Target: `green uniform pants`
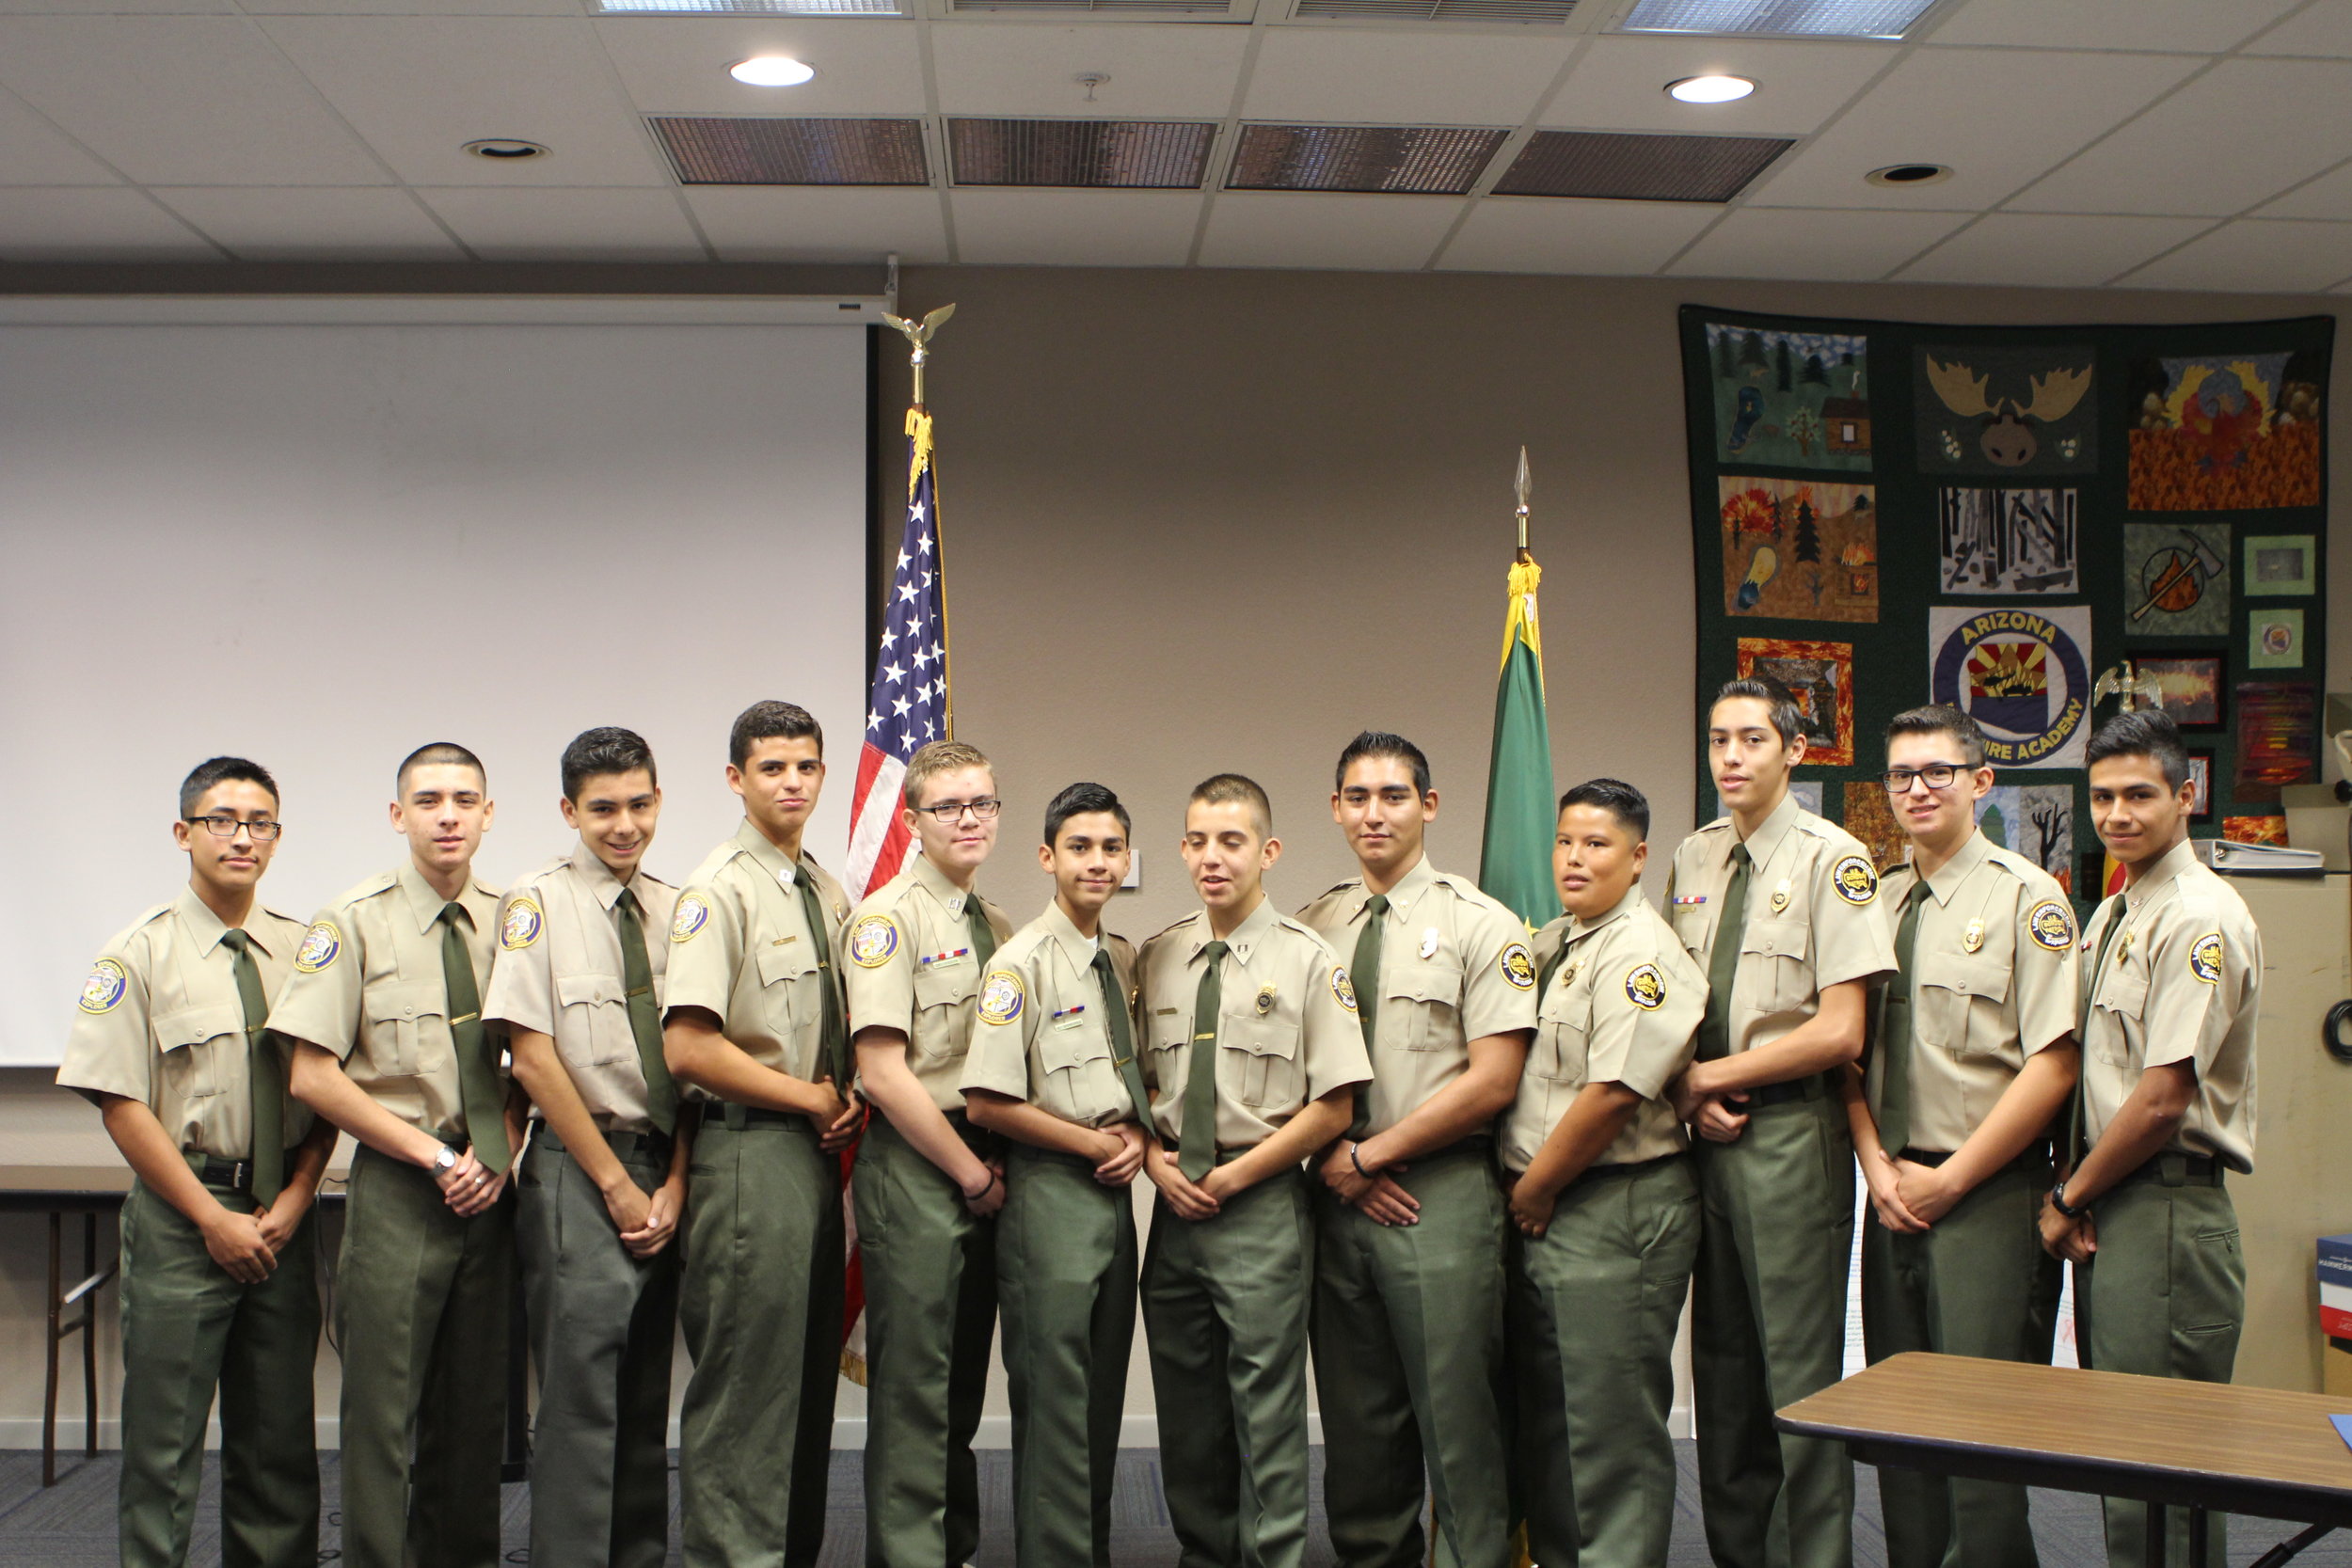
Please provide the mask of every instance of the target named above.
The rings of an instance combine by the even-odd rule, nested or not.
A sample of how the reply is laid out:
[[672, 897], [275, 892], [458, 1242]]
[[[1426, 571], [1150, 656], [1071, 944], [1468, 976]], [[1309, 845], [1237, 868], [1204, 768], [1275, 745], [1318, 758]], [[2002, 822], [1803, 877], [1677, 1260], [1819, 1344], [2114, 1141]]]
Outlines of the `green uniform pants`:
[[506, 1195], [485, 1213], [464, 1219], [450, 1210], [431, 1174], [361, 1146], [352, 1166], [336, 1286], [336, 1315], [343, 1374], [341, 1407], [342, 1561], [357, 1568], [492, 1568], [500, 1554], [500, 1476], [503, 1454], [514, 1250], [514, 1202]]
[[[635, 1259], [621, 1243], [599, 1190], [548, 1129], [541, 1127], [520, 1164], [516, 1229], [538, 1400], [532, 1432], [531, 1553], [533, 1562], [658, 1568], [666, 1560], [668, 1514], [667, 1422], [678, 1293], [678, 1248], [675, 1242], [649, 1259]], [[640, 1139], [626, 1134], [614, 1148], [639, 1189], [651, 1193], [667, 1178], [667, 1156], [639, 1151]]]
[[[980, 1422], [996, 1308], [996, 1221], [973, 1217], [957, 1184], [881, 1118], [874, 1118], [860, 1144], [853, 1183], [866, 1303], [868, 1429], [865, 1459], [867, 1562], [875, 1568], [959, 1568], [974, 1557], [979, 1537], [978, 1471], [970, 1447]], [[949, 1118], [984, 1157], [993, 1154], [993, 1141], [975, 1134], [959, 1113]]]
[[680, 1484], [684, 1560], [697, 1568], [813, 1568], [823, 1539], [834, 1410], [839, 1373], [845, 1243], [836, 1155], [825, 1152], [808, 1117], [761, 1118], [732, 1129], [717, 1106], [705, 1114], [691, 1154], [681, 1318], [692, 1366], [681, 1410]]
[[1672, 1350], [1699, 1243], [1700, 1218], [1696, 1179], [1686, 1157], [1591, 1171], [1562, 1192], [1543, 1237], [1513, 1236], [1510, 1250], [1510, 1378], [1517, 1408], [1515, 1467], [1525, 1504], [1530, 1554], [1546, 1568], [1664, 1568], [1675, 1510], [1677, 1468], [1667, 1423], [1673, 1396]]
[[1012, 1416], [1015, 1561], [1022, 1568], [1109, 1568], [1110, 1507], [1136, 1306], [1137, 1247], [1131, 1190], [1095, 1181], [1092, 1161], [1017, 1145], [1008, 1149], [1008, 1197], [997, 1223], [997, 1278]]
[[[123, 1390], [119, 1552], [125, 1568], [177, 1568], [188, 1560], [208, 1418], [218, 1388], [221, 1418], [221, 1560], [225, 1568], [307, 1568], [317, 1560], [320, 1503], [311, 1384], [321, 1323], [315, 1262], [315, 1225], [308, 1216], [278, 1256], [274, 1272], [259, 1285], [240, 1285], [211, 1259], [198, 1226], [141, 1183], [134, 1182], [121, 1215]], [[215, 1184], [207, 1189], [228, 1209], [248, 1214], [256, 1208], [252, 1196]]]
[[1284, 1171], [1224, 1201], [1218, 1216], [1187, 1222], [1158, 1201], [1141, 1275], [1141, 1302], [1153, 1376], [1168, 1512], [1180, 1544], [1180, 1568], [1300, 1568], [1307, 1527], [1307, 1332], [1313, 1261], [1313, 1236], [1304, 1176]]
[[1774, 1410], [1837, 1382], [1842, 1372], [1846, 1293], [1851, 1259], [1855, 1167], [1843, 1107], [1824, 1093], [1756, 1108], [1740, 1140], [1727, 1145], [1700, 1141], [1694, 1150], [1703, 1205], [1701, 1243], [1694, 1271], [1694, 1393], [1699, 1470], [1707, 1539], [1718, 1568], [1851, 1568], [1854, 1479], [1842, 1445], [1828, 1440], [1782, 1436], [1772, 1424]]
[[1326, 1451], [1326, 1502], [1334, 1554], [1341, 1568], [1416, 1568], [1423, 1560], [1421, 1516], [1425, 1474], [1434, 1503], [1440, 1568], [1503, 1568], [1511, 1557], [1505, 1450], [1496, 1396], [1503, 1316], [1503, 1211], [1489, 1148], [1480, 1145], [1422, 1157], [1396, 1180], [1421, 1205], [1418, 1224], [1393, 1227], [1372, 1221], [1315, 1181], [1316, 1262], [1311, 1332]]
[[[2095, 1201], [2097, 1251], [2090, 1264], [2076, 1266], [2076, 1317], [2084, 1364], [2095, 1370], [2219, 1383], [2230, 1382], [2244, 1318], [2244, 1266], [2234, 1206], [2223, 1188], [2148, 1180], [2123, 1183]], [[2137, 1500], [2108, 1499], [2104, 1507], [2108, 1557], [2112, 1568], [2138, 1568], [2145, 1560], [2147, 1505]], [[2188, 1562], [2188, 1510], [2166, 1509], [2167, 1561], [2177, 1568]], [[2224, 1515], [2217, 1511], [2208, 1513], [2209, 1563], [2225, 1563]]]
[[[1867, 1357], [1873, 1364], [1895, 1354], [1917, 1351], [2047, 1365], [2051, 1350], [2045, 1297], [2055, 1298], [2058, 1282], [2057, 1262], [2041, 1247], [2037, 1216], [2052, 1180], [2046, 1157], [2013, 1162], [1971, 1191], [1924, 1234], [1890, 1233], [1867, 1211], [1862, 1240], [1862, 1308]], [[1949, 1478], [1888, 1465], [1878, 1474], [1889, 1568], [2032, 1568], [2038, 1560], [2024, 1486]]]

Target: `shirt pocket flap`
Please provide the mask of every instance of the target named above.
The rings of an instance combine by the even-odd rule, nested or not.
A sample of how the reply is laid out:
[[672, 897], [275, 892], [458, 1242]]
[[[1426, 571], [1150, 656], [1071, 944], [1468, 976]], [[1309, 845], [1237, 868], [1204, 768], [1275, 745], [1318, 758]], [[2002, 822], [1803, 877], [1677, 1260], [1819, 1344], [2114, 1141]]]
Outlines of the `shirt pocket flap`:
[[760, 980], [764, 986], [790, 980], [816, 970], [817, 966], [812, 949], [805, 942], [795, 941], [779, 945], [772, 943], [758, 951], [756, 962]]
[[1804, 921], [1775, 917], [1749, 919], [1741, 940], [1742, 952], [1803, 959], [1808, 951], [1808, 927]]
[[624, 1001], [624, 990], [618, 978], [607, 974], [588, 974], [558, 976], [554, 982], [559, 1006], [591, 1005]]
[[968, 958], [944, 964], [916, 966], [914, 981], [914, 990], [917, 1007], [927, 1007], [958, 1005], [967, 1000], [977, 991], [980, 967]]
[[1998, 1003], [2007, 998], [2011, 974], [2010, 967], [1980, 958], [1948, 953], [1930, 953], [1916, 957], [1915, 984], [1921, 988], [1931, 987]]
[[1435, 1003], [1452, 1006], [1462, 996], [1463, 974], [1458, 966], [1430, 962], [1400, 964], [1381, 977], [1383, 993], [1389, 997]]
[[1228, 1015], [1220, 1020], [1218, 1043], [1262, 1057], [1295, 1058], [1298, 1045], [1298, 1030], [1275, 1019]]
[[1050, 1070], [1080, 1067], [1094, 1061], [1110, 1059], [1113, 1052], [1105, 1030], [1081, 1022], [1070, 1027], [1049, 1026], [1038, 1032], [1036, 1048], [1041, 1064]]
[[2124, 1017], [2137, 1019], [2142, 1017], [2150, 983], [2144, 973], [2122, 970], [2098, 983], [2094, 1006]]
[[242, 1004], [221, 1003], [193, 1006], [155, 1018], [151, 1025], [158, 1044], [167, 1051], [203, 1043], [226, 1035], [239, 1034], [246, 1027]]
[[371, 988], [364, 994], [363, 1004], [367, 1019], [373, 1023], [413, 1022], [422, 1018], [440, 1018], [446, 1013], [447, 1006], [441, 986], [421, 981], [386, 984]]

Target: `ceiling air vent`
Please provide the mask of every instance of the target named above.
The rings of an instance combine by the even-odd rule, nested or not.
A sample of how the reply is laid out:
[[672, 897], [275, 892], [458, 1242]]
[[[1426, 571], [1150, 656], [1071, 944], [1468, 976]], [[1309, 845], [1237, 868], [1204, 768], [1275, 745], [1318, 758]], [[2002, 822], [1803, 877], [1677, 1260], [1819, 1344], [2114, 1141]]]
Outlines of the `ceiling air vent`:
[[1580, 0], [1297, 0], [1292, 15], [1295, 19], [1475, 24], [1560, 24], [1568, 20]]
[[1201, 183], [1215, 130], [1214, 123], [950, 119], [947, 136], [955, 182], [960, 185], [1089, 188], [1194, 189]]
[[1495, 187], [1494, 194], [1719, 203], [1731, 199], [1794, 142], [1787, 138], [1710, 136], [1546, 131], [1534, 135]]
[[596, 9], [602, 15], [681, 15], [705, 14], [810, 16], [898, 16], [906, 14], [897, 0], [596, 0]]
[[1639, 0], [1617, 28], [1625, 32], [1667, 32], [1794, 37], [1836, 37], [1890, 40], [1900, 38], [1935, 0]]
[[1507, 134], [1498, 129], [1253, 124], [1245, 126], [1226, 187], [1231, 189], [1458, 195], [1470, 190]]
[[1224, 18], [1233, 16], [1232, 0], [949, 0], [950, 13], [1027, 13], [1141, 17], [1163, 16], [1196, 16]]
[[690, 184], [863, 185], [925, 185], [930, 182], [918, 119], [658, 117], [648, 117], [648, 123], [668, 154], [681, 182]]

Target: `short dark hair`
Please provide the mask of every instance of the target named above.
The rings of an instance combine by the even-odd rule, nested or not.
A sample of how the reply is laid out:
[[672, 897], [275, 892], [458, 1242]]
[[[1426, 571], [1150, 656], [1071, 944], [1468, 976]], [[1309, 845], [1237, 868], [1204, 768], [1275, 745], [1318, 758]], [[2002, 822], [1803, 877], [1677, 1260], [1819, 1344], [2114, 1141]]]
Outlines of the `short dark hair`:
[[1115, 816], [1124, 833], [1132, 834], [1132, 824], [1129, 813], [1115, 793], [1100, 784], [1082, 782], [1070, 784], [1057, 794], [1046, 808], [1043, 843], [1050, 847], [1056, 844], [1060, 831], [1069, 818], [1079, 815], [1106, 813]]
[[560, 763], [564, 797], [577, 803], [587, 780], [599, 775], [617, 775], [643, 768], [658, 785], [655, 759], [647, 741], [631, 730], [615, 726], [600, 726], [580, 733], [565, 747]]
[[2098, 727], [2087, 745], [2086, 769], [2112, 757], [2145, 756], [2157, 764], [2170, 790], [2176, 793], [2190, 780], [2189, 760], [2174, 720], [2160, 709], [2141, 709], [2115, 715]]
[[813, 738], [821, 761], [824, 746], [821, 726], [812, 714], [797, 705], [774, 700], [762, 700], [746, 708], [734, 722], [730, 736], [729, 762], [739, 768], [747, 762], [756, 742], [769, 738]]
[[179, 815], [184, 819], [194, 816], [205, 794], [221, 784], [231, 782], [250, 782], [267, 790], [275, 807], [280, 800], [278, 788], [270, 773], [258, 764], [245, 758], [232, 756], [215, 756], [199, 764], [183, 780], [179, 792]]
[[1636, 787], [1625, 782], [1610, 778], [1596, 778], [1572, 787], [1561, 796], [1556, 816], [1573, 806], [1588, 805], [1606, 810], [1621, 824], [1631, 830], [1637, 842], [1645, 841], [1651, 819], [1650, 807], [1645, 796]]
[[1786, 686], [1775, 680], [1760, 677], [1742, 677], [1723, 684], [1709, 706], [1709, 720], [1714, 707], [1728, 700], [1752, 699], [1767, 704], [1772, 725], [1783, 740], [1784, 746], [1792, 745], [1804, 729], [1804, 711]]
[[1270, 800], [1264, 789], [1253, 780], [1237, 773], [1220, 773], [1204, 780], [1193, 788], [1187, 802], [1207, 804], [1240, 803], [1248, 806], [1256, 816], [1262, 835], [1271, 837], [1272, 824]]
[[477, 774], [486, 791], [486, 769], [477, 755], [469, 749], [456, 743], [444, 741], [429, 743], [417, 749], [403, 759], [396, 771], [395, 796], [405, 793], [406, 780], [411, 770], [418, 767], [446, 765], [471, 768]]
[[1432, 788], [1430, 768], [1425, 755], [1419, 747], [1399, 734], [1365, 730], [1350, 741], [1341, 753], [1335, 772], [1335, 790], [1343, 788], [1347, 770], [1355, 761], [1364, 758], [1393, 758], [1406, 762], [1411, 769], [1417, 796], [1426, 797]]
[[1962, 747], [1964, 761], [1971, 769], [1984, 766], [1984, 735], [1978, 721], [1955, 705], [1936, 704], [1915, 707], [1899, 713], [1886, 725], [1885, 739], [1888, 746], [1898, 736], [1945, 734], [1952, 736]]

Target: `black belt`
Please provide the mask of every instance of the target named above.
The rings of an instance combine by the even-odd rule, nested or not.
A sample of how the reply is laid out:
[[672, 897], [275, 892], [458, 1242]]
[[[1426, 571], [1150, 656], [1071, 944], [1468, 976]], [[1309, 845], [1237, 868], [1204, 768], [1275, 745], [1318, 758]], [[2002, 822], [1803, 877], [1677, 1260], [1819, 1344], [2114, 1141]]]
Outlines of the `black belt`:
[[2138, 1182], [2155, 1181], [2169, 1187], [2190, 1186], [2220, 1187], [2224, 1185], [2226, 1165], [2215, 1156], [2168, 1152], [2156, 1155], [2117, 1181], [2117, 1187]]
[[723, 1128], [729, 1131], [740, 1131], [776, 1129], [800, 1132], [815, 1136], [817, 1131], [812, 1118], [803, 1114], [721, 1101], [707, 1105], [703, 1118], [703, 1131]]
[[1685, 1152], [1677, 1152], [1640, 1161], [1591, 1164], [1568, 1184], [1569, 1189], [1589, 1181], [1634, 1176], [1686, 1160]]
[[[1747, 1109], [1751, 1110], [1823, 1098], [1828, 1090], [1821, 1074], [1809, 1074], [1797, 1079], [1754, 1086], [1744, 1091], [1748, 1095]], [[1726, 1104], [1726, 1109], [1736, 1111], [1736, 1107]]]
[[[184, 1155], [192, 1170], [204, 1184], [250, 1194], [255, 1166], [250, 1159], [232, 1161], [189, 1152]], [[290, 1176], [293, 1169], [295, 1150], [288, 1149], [281, 1170]]]
[[[995, 1132], [972, 1123], [965, 1110], [943, 1110], [942, 1114], [951, 1129], [971, 1152], [985, 1162], [1000, 1157], [1008, 1142]], [[869, 1131], [886, 1132], [905, 1143], [904, 1134], [889, 1123], [886, 1115], [877, 1114], [869, 1122]]]
[[[2030, 1144], [2008, 1164], [2006, 1168], [2016, 1167], [2032, 1168], [2047, 1166], [2051, 1160], [2051, 1151], [2047, 1143], [2038, 1141]], [[1896, 1157], [1902, 1162], [1916, 1164], [1931, 1168], [1939, 1167], [1954, 1157], [1955, 1151], [1933, 1151], [1906, 1147]]]
[[[612, 1152], [623, 1160], [641, 1159], [659, 1164], [667, 1164], [674, 1149], [673, 1136], [655, 1130], [644, 1132], [604, 1132], [603, 1140]], [[566, 1153], [565, 1146], [551, 1124], [542, 1119], [531, 1123], [532, 1147], [542, 1147], [553, 1153]]]
[[1474, 1155], [1484, 1158], [1491, 1156], [1495, 1144], [1493, 1134], [1481, 1132], [1470, 1134], [1439, 1148], [1429, 1150], [1402, 1163], [1408, 1164], [1464, 1155]]

